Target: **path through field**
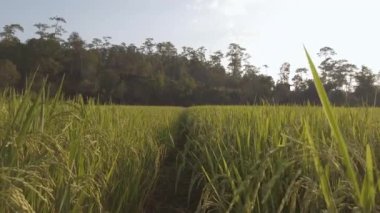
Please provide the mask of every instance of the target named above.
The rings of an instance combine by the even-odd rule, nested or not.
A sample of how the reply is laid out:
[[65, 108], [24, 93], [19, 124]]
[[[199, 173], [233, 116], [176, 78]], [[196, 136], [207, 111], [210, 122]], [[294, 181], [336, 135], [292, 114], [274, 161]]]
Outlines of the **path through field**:
[[[147, 203], [146, 212], [179, 213], [195, 212], [195, 211], [199, 201], [201, 192], [201, 187], [194, 189], [190, 195], [190, 197], [188, 192], [190, 185], [193, 171], [189, 168], [181, 168], [179, 164], [181, 163], [179, 158], [183, 155], [184, 148], [187, 141], [187, 129], [186, 125], [187, 117], [187, 109], [184, 109], [178, 119], [178, 128], [176, 133], [172, 135], [173, 137], [174, 146], [169, 148], [168, 149], [162, 163], [159, 174], [156, 186], [151, 199]], [[179, 176], [178, 177], [179, 169], [184, 169]]]
[[46, 102], [31, 95], [24, 95], [10, 99], [0, 98], [0, 206], [4, 207], [0, 212], [147, 212], [180, 213], [197, 212], [319, 212], [337, 208], [337, 212], [352, 212], [359, 208], [380, 211], [380, 181], [379, 177], [380, 153], [380, 110], [375, 108], [333, 108], [347, 144], [349, 160], [354, 166], [353, 175], [359, 180], [364, 191], [356, 193], [347, 177], [341, 153], [321, 108], [309, 106], [204, 106], [185, 108], [176, 107], [100, 106], [93, 103], [86, 104], [80, 99], [69, 102], [58, 99]]

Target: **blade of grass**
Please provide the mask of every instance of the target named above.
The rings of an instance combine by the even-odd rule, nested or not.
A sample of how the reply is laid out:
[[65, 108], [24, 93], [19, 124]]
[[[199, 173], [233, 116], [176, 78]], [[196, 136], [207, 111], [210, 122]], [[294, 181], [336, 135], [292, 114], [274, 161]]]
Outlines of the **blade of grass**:
[[305, 47], [304, 48], [308, 61], [313, 77], [315, 86], [319, 97], [323, 107], [325, 114], [338, 145], [339, 151], [343, 158], [343, 163], [345, 167], [345, 172], [351, 183], [353, 188], [356, 201], [360, 206], [360, 189], [357, 176], [352, 162], [349, 153], [347, 145], [344, 139], [335, 117], [330, 103], [327, 95], [320, 78], [318, 74], [315, 66], [308, 52]]
[[333, 198], [332, 191], [330, 187], [329, 178], [326, 174], [324, 167], [323, 167], [318, 155], [317, 149], [315, 145], [314, 141], [310, 133], [309, 126], [307, 122], [305, 122], [305, 129], [308, 141], [311, 148], [312, 156], [316, 170], [320, 180], [320, 187], [329, 212], [338, 212]]

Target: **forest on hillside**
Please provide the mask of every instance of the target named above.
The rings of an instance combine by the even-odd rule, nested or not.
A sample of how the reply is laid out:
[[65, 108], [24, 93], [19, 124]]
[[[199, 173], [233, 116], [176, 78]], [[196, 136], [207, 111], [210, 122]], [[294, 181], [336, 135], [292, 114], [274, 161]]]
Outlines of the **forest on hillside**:
[[[170, 42], [157, 42], [152, 38], [147, 38], [144, 43], [139, 46], [124, 43], [118, 44], [111, 44], [111, 37], [94, 38], [90, 43], [81, 38], [78, 32], [73, 32], [64, 38], [66, 20], [61, 17], [51, 17], [48, 23], [38, 23], [34, 25], [36, 29], [35, 37], [22, 41], [16, 36], [24, 30], [20, 24], [13, 24], [5, 25], [0, 33], [0, 90], [14, 88], [18, 91], [25, 89], [26, 82], [34, 75], [33, 89], [38, 90], [45, 78], [52, 93], [58, 88], [63, 78], [63, 94], [68, 98], [80, 95], [86, 98], [94, 98], [103, 103], [151, 105], [178, 105], [185, 106], [205, 104], [260, 104], [264, 103], [275, 104], [319, 104], [319, 100], [312, 80], [307, 77], [308, 69], [303, 67], [293, 68], [288, 62], [284, 62], [278, 71], [279, 75], [279, 80], [275, 82], [272, 76], [263, 74], [262, 67], [251, 64], [245, 48], [236, 43], [231, 43], [225, 52], [217, 51], [210, 55], [206, 55], [206, 48], [183, 47], [179, 50]], [[336, 105], [362, 106], [361, 105], [380, 106], [379, 94], [378, 75], [366, 66], [358, 66], [336, 56], [334, 49], [330, 47], [322, 47], [318, 54], [322, 61], [319, 66], [323, 83], [332, 103]], [[225, 67], [223, 61], [228, 61]]]

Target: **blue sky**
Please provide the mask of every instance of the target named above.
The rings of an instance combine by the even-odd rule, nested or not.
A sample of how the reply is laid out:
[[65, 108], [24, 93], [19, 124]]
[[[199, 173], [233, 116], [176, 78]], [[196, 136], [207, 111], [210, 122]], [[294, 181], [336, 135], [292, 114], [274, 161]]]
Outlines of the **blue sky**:
[[377, 73], [380, 68], [380, 30], [379, 26], [380, 16], [380, 2], [376, 0], [205, 0], [66, 0], [0, 0], [0, 26], [13, 23], [20, 23], [25, 29], [25, 33], [18, 35], [23, 39], [34, 36], [35, 29], [32, 25], [39, 22], [47, 23], [49, 17], [58, 15], [64, 17], [68, 22], [65, 26], [68, 32], [77, 31], [86, 41], [91, 41], [93, 37], [112, 36], [112, 42], [117, 44], [122, 42], [140, 44], [148, 37], [152, 37], [157, 41], [172, 41], [179, 49], [183, 46], [197, 47], [202, 46], [206, 47], [209, 53], [218, 50], [226, 51], [229, 43], [234, 42], [238, 43], [245, 47], [251, 56], [251, 62], [258, 66], [266, 64], [270, 66], [266, 74], [276, 75], [282, 62], [290, 62], [292, 70], [298, 67], [306, 66], [302, 45], [305, 44], [317, 60], [316, 52], [323, 46], [331, 46], [336, 50], [339, 58], [345, 58], [358, 65], [366, 64]]

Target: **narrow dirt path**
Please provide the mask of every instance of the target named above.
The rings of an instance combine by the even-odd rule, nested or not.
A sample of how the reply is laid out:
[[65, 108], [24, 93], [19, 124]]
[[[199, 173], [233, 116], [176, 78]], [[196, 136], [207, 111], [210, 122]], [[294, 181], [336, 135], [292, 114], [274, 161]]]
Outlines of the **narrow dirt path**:
[[177, 177], [179, 160], [178, 159], [178, 155], [182, 153], [184, 149], [184, 146], [187, 141], [187, 109], [184, 109], [178, 121], [178, 130], [175, 135], [172, 135], [174, 142], [174, 147], [168, 149], [165, 157], [162, 163], [157, 183], [151, 199], [147, 202], [148, 204], [144, 212], [165, 213], [186, 213], [195, 211], [200, 197], [200, 190], [193, 190], [190, 199], [190, 204], [188, 201], [188, 194], [192, 171], [188, 168], [183, 169], [179, 178], [177, 192], [175, 189]]

